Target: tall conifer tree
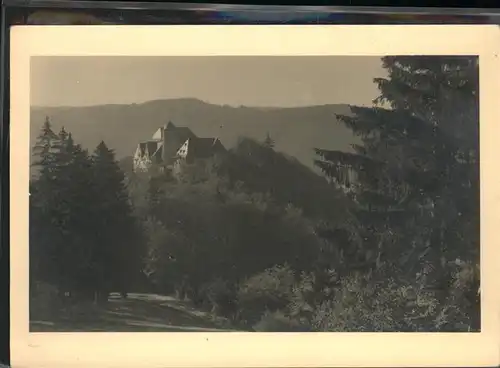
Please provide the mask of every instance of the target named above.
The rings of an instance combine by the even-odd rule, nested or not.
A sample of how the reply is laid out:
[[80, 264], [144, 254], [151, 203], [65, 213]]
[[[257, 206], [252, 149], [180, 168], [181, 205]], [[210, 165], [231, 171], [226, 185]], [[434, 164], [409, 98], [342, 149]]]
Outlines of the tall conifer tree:
[[93, 235], [96, 228], [91, 223], [94, 216], [92, 212], [96, 205], [93, 201], [90, 164], [87, 152], [74, 142], [71, 134], [62, 128], [58, 134], [53, 133], [48, 118], [34, 147], [35, 165], [39, 172], [37, 176], [32, 178], [30, 197], [30, 248], [32, 252], [33, 267], [34, 277], [57, 285], [61, 291], [81, 291], [86, 288], [92, 288], [92, 267], [89, 254], [92, 253]]
[[385, 260], [413, 275], [420, 264], [427, 262], [444, 271], [449, 261], [457, 258], [478, 261], [479, 249], [478, 239], [479, 219], [478, 157], [479, 153], [478, 132], [478, 65], [476, 57], [384, 57], [382, 61], [389, 77], [376, 79], [381, 94], [373, 107], [351, 107], [352, 116], [338, 116], [363, 142], [354, 146], [354, 153], [316, 149], [319, 158], [316, 163], [333, 181], [345, 187], [358, 205], [358, 217], [363, 225], [364, 244], [358, 255], [369, 259], [374, 268]]
[[85, 293], [90, 297], [96, 286], [100, 281], [96, 276], [96, 262], [95, 258], [96, 246], [96, 234], [100, 231], [95, 220], [99, 210], [99, 202], [95, 194], [97, 190], [93, 182], [93, 172], [90, 158], [87, 151], [83, 149], [80, 145], [75, 143], [70, 133], [61, 132], [60, 136], [66, 135], [64, 147], [60, 152], [60, 186], [64, 188], [61, 192], [61, 200], [66, 206], [65, 225], [67, 233], [64, 250], [65, 268], [64, 273], [71, 282], [70, 287]]
[[274, 148], [275, 144], [275, 142], [273, 138], [271, 137], [269, 133], [268, 134], [267, 132], [266, 137], [263, 143], [265, 144], [263, 145], [269, 148]]
[[94, 185], [98, 188], [96, 195], [100, 204], [98, 218], [100, 232], [97, 243], [99, 248], [98, 252], [101, 263], [99, 270], [99, 274], [103, 281], [103, 286], [108, 290], [101, 290], [105, 293], [114, 290], [125, 291], [135, 280], [140, 270], [142, 258], [140, 251], [141, 234], [138, 224], [133, 216], [132, 208], [124, 182], [124, 175], [115, 159], [114, 151], [109, 149], [103, 141], [97, 147], [92, 157]]
[[60, 281], [57, 266], [60, 248], [60, 234], [53, 220], [56, 206], [55, 189], [57, 162], [57, 154], [59, 137], [53, 131], [49, 118], [47, 117], [33, 147], [33, 155], [32, 172], [30, 184], [30, 271], [34, 279], [56, 284]]

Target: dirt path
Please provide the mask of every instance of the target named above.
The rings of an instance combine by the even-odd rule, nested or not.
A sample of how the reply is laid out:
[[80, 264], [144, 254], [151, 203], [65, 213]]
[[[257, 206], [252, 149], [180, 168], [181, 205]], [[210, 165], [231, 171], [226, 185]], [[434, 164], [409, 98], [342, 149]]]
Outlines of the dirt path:
[[126, 300], [115, 295], [111, 296], [106, 306], [98, 309], [85, 310], [74, 313], [69, 317], [62, 316], [56, 320], [30, 320], [30, 332], [48, 332], [52, 331], [63, 332], [95, 332], [99, 331], [106, 332], [137, 332], [208, 331], [213, 332], [236, 331], [228, 328], [222, 319], [215, 319], [205, 312], [197, 311], [187, 303], [168, 296], [163, 296], [152, 294], [130, 294]]

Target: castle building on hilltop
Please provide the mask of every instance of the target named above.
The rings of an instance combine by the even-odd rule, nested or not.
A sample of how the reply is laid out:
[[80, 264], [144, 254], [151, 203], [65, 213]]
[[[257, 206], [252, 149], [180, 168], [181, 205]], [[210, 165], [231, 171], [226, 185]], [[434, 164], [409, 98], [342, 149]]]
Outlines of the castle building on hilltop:
[[188, 127], [177, 127], [171, 121], [168, 124], [160, 128], [153, 134], [152, 139], [138, 144], [134, 157], [134, 171], [147, 171], [153, 166], [169, 170], [178, 170], [181, 163], [191, 164], [196, 160], [203, 159], [207, 159], [215, 155], [226, 151], [218, 138], [203, 138], [197, 137]]

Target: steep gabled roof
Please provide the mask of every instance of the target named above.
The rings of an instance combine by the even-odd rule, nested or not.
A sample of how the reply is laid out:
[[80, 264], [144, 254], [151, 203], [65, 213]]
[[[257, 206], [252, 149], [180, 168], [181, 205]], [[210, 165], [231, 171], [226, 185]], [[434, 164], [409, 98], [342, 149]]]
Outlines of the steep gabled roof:
[[165, 134], [174, 134], [183, 142], [190, 138], [195, 137], [197, 136], [192, 132], [190, 128], [186, 127], [179, 127], [175, 126], [172, 122], [169, 122], [165, 127]]
[[225, 151], [225, 149], [217, 138], [190, 138], [188, 145], [188, 158], [207, 158], [213, 155], [218, 152]]
[[161, 140], [163, 135], [163, 131], [164, 127], [159, 127], [161, 128], [158, 128], [154, 134], [153, 134], [151, 139], [154, 140]]
[[196, 135], [187, 127], [179, 127], [175, 129], [175, 133], [179, 135], [181, 137], [187, 137], [186, 139], [194, 137], [196, 137]]
[[[187, 142], [188, 146], [187, 154], [189, 159], [204, 158], [210, 157], [216, 153], [226, 151], [220, 141], [216, 138], [199, 138], [187, 127], [177, 127], [171, 121], [163, 127], [159, 129], [164, 129], [165, 137], [172, 136], [173, 140], [169, 140], [168, 145], [174, 144], [175, 145], [180, 144], [175, 148], [180, 149], [183, 144]], [[151, 160], [156, 163], [162, 163], [163, 159], [164, 144], [163, 140], [158, 140], [155, 132], [154, 139], [139, 143], [139, 154], [143, 156], [148, 153]], [[171, 159], [175, 159], [173, 156]]]

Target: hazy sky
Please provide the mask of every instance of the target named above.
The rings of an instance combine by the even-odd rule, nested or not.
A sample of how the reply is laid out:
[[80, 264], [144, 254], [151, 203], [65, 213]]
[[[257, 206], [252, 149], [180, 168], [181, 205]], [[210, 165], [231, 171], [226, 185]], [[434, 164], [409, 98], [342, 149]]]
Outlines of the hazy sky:
[[217, 57], [32, 57], [31, 62], [31, 105], [42, 106], [79, 106], [105, 104], [140, 103], [148, 100], [193, 97], [211, 103], [232, 105], [289, 107], [305, 105], [342, 103], [368, 105], [379, 94], [372, 78], [385, 76], [379, 57], [324, 56], [258, 57]]

